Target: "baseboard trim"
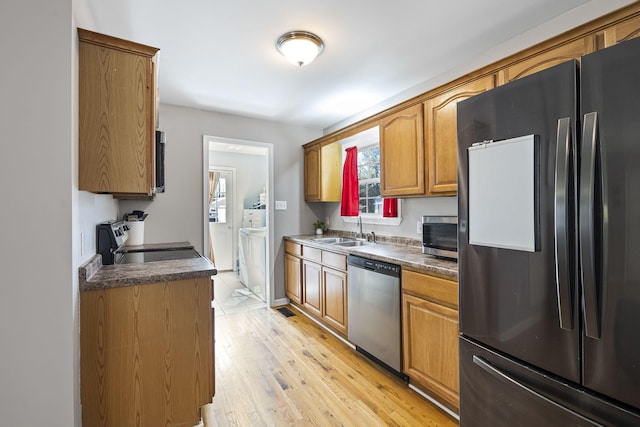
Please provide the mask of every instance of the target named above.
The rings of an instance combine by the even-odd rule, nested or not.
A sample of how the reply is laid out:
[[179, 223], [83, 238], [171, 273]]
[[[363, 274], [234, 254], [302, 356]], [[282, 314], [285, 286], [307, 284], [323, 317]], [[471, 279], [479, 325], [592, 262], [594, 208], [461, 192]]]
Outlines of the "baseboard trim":
[[426, 393], [415, 386], [413, 384], [409, 383], [409, 388], [410, 388], [414, 391], [419, 394], [426, 399], [447, 413], [458, 421], [459, 421], [459, 415], [454, 412], [450, 409], [442, 404], [432, 397], [427, 394]]

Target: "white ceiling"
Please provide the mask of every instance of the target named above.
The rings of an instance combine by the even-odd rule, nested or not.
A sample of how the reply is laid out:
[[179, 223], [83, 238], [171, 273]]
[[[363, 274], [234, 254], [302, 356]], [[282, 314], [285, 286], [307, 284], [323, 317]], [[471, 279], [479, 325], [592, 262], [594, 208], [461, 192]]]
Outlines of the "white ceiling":
[[[432, 79], [477, 57], [489, 49], [574, 8], [587, 3], [605, 3], [605, 0], [409, 0], [380, 1], [362, 0], [181, 0], [86, 0], [96, 25], [92, 30], [160, 48], [159, 63], [160, 102], [283, 122], [323, 129]], [[280, 35], [291, 30], [307, 30], [319, 35], [325, 41], [325, 50], [312, 64], [301, 68], [291, 65], [276, 50], [275, 43]]]

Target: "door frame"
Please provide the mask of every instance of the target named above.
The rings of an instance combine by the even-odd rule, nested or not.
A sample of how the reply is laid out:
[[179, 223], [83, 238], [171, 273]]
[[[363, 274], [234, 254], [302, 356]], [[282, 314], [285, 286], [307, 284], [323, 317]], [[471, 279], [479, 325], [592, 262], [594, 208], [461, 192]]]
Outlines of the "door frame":
[[266, 149], [267, 172], [266, 197], [266, 223], [268, 228], [267, 237], [266, 265], [267, 269], [266, 286], [266, 301], [270, 308], [277, 305], [275, 299], [274, 282], [275, 266], [272, 264], [276, 261], [274, 246], [274, 205], [272, 201], [274, 194], [274, 148], [272, 143], [268, 143], [207, 135], [203, 135], [202, 168], [202, 214], [202, 226], [204, 238], [204, 253], [207, 258], [209, 255], [209, 247], [207, 243], [209, 238], [208, 223], [208, 192], [209, 152], [210, 142], [221, 142], [235, 145], [259, 147]]

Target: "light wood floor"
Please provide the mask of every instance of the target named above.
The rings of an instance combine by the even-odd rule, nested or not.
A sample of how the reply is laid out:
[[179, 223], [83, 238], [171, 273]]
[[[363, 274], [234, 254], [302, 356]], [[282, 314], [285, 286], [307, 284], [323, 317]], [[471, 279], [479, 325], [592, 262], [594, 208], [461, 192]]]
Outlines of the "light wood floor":
[[205, 406], [203, 416], [205, 426], [280, 426], [284, 425], [315, 426], [458, 426], [456, 421], [407, 387], [404, 382], [387, 373], [289, 306], [297, 315], [287, 318], [275, 310], [266, 308], [216, 317], [216, 352], [215, 356], [216, 392], [212, 404]]

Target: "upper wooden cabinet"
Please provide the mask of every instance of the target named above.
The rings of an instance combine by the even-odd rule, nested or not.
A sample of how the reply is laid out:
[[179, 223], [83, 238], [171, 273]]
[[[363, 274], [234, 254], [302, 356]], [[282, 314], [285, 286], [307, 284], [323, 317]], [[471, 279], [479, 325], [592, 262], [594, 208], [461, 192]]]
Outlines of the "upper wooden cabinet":
[[562, 44], [550, 49], [542, 51], [513, 64], [498, 72], [498, 84], [504, 84], [516, 79], [527, 76], [567, 61], [573, 59], [577, 60], [584, 55], [596, 51], [596, 39], [595, 35], [590, 35], [583, 38], [580, 38], [567, 43]]
[[423, 115], [422, 104], [418, 104], [379, 120], [380, 136], [381, 190], [382, 196], [425, 196], [425, 165], [423, 127]]
[[494, 76], [490, 75], [454, 88], [439, 95], [429, 99], [424, 103], [425, 119], [425, 127], [424, 132], [426, 149], [428, 186], [426, 195], [435, 196], [448, 196], [457, 194], [457, 103], [494, 87]]
[[122, 193], [128, 195], [151, 196], [155, 183], [155, 100], [156, 96], [153, 58], [159, 49], [80, 29], [78, 29], [79, 42], [79, 189], [99, 193]]
[[604, 30], [604, 47], [609, 47], [621, 42], [635, 38], [640, 36], [640, 15], [636, 15]]
[[317, 144], [304, 148], [304, 191], [305, 201], [310, 202], [335, 202], [341, 200], [341, 146], [336, 143], [331, 143], [327, 144]]

